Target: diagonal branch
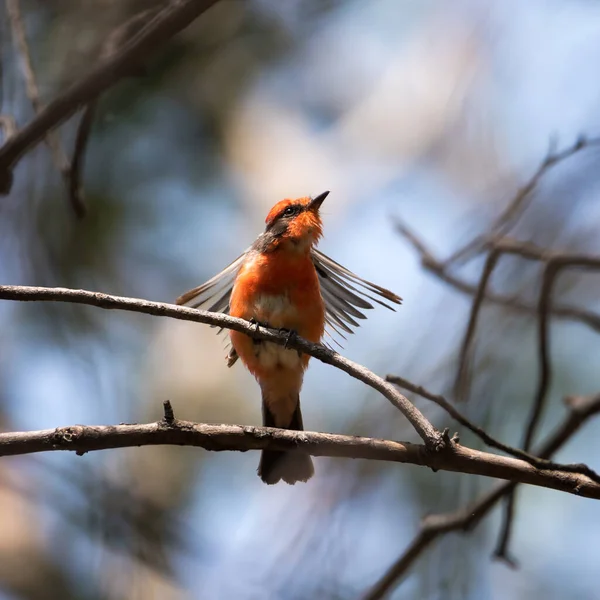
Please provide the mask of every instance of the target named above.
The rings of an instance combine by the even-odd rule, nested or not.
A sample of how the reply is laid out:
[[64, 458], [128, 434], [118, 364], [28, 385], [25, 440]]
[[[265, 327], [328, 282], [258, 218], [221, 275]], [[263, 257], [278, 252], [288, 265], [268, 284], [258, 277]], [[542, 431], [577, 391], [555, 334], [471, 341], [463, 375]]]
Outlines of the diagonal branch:
[[[442, 261], [438, 259], [424, 243], [408, 226], [395, 218], [396, 230], [410, 243], [420, 256], [422, 266], [438, 278], [460, 292], [472, 296], [477, 294], [478, 287], [452, 274]], [[600, 315], [577, 307], [558, 303], [551, 308], [551, 315], [556, 318], [567, 319], [580, 322], [595, 331], [600, 332]], [[515, 310], [522, 313], [534, 315], [538, 314], [538, 306], [534, 303], [527, 302], [516, 296], [502, 295], [490, 291], [485, 294], [484, 299], [489, 302]]]
[[582, 474], [600, 484], [600, 475], [588, 466], [581, 463], [559, 463], [539, 457], [520, 449], [506, 444], [496, 439], [479, 426], [473, 423], [442, 395], [433, 393], [420, 386], [414, 384], [405, 379], [395, 375], [387, 375], [385, 379], [403, 389], [407, 390], [435, 403], [448, 413], [453, 419], [468, 429], [478, 437], [487, 445], [502, 451], [512, 456], [525, 461], [539, 469], [549, 469]]
[[[30, 51], [20, 9], [20, 0], [6, 0], [7, 13], [10, 21], [14, 42], [21, 57], [23, 74], [27, 95], [36, 114], [38, 114], [42, 111], [43, 107], [35, 74], [32, 64]], [[56, 168], [63, 177], [69, 170], [69, 166], [68, 159], [55, 132], [47, 130], [44, 139], [49, 149]]]
[[[499, 500], [514, 489], [516, 484], [509, 482], [496, 485], [479, 499], [466, 508], [450, 513], [426, 516], [422, 523], [420, 530], [406, 550], [364, 597], [364, 600], [380, 600], [390, 593], [415, 562], [436, 539], [451, 531], [470, 531], [486, 516]], [[592, 397], [579, 397], [569, 398], [565, 401], [569, 409], [569, 413], [563, 422], [539, 449], [539, 456], [546, 458], [550, 457], [572, 437], [586, 421], [600, 413], [600, 395]]]
[[445, 261], [444, 266], [446, 267], [453, 263], [463, 262], [478, 254], [486, 248], [493, 245], [507, 234], [528, 206], [532, 199], [533, 193], [543, 176], [554, 166], [586, 148], [600, 144], [600, 138], [587, 138], [581, 135], [573, 145], [560, 152], [556, 151], [554, 141], [551, 142], [546, 156], [526, 185], [519, 190], [511, 201], [490, 227], [490, 232], [477, 236], [465, 245], [456, 251]]
[[43, 301], [77, 303], [101, 308], [122, 310], [207, 324], [242, 332], [254, 338], [269, 341], [301, 351], [325, 363], [336, 367], [378, 391], [403, 413], [425, 443], [431, 450], [436, 451], [443, 449], [445, 442], [441, 435], [414, 405], [391, 384], [362, 366], [319, 344], [314, 344], [295, 335], [291, 340], [286, 333], [276, 330], [259, 327], [244, 320], [220, 313], [216, 313], [169, 304], [116, 296], [95, 292], [62, 288], [52, 288], [21, 286], [0, 286], [0, 299], [23, 301]]
[[472, 305], [466, 330], [460, 351], [454, 389], [455, 397], [457, 401], [468, 400], [470, 373], [470, 367], [472, 360], [472, 346], [475, 335], [479, 314], [486, 294], [489, 281], [500, 257], [500, 252], [497, 248], [493, 248], [488, 255], [482, 273]]
[[[71, 160], [70, 175], [68, 183], [68, 191], [70, 200], [80, 217], [85, 213], [85, 203], [82, 182], [81, 183], [86, 153], [95, 115], [98, 97], [84, 107], [77, 129], [76, 137]], [[115, 29], [112, 34], [108, 36], [100, 55], [101, 60], [108, 60], [120, 50], [132, 36], [136, 34], [158, 14], [160, 7], [155, 6], [138, 13]], [[138, 74], [140, 68], [140, 64], [132, 64], [129, 75]], [[81, 209], [78, 213], [77, 208]]]
[[[6, 5], [15, 44], [21, 57], [26, 93], [37, 116], [43, 109], [36, 77], [32, 64], [29, 47], [20, 8], [20, 0], [6, 0]], [[69, 189], [71, 168], [68, 158], [62, 146], [57, 132], [49, 130], [44, 134], [44, 139], [55, 167]], [[82, 217], [85, 213], [85, 207], [78, 197], [70, 193], [69, 197], [73, 210], [77, 216]]]
[[189, 25], [204, 12], [214, 5], [219, 0], [171, 0], [163, 10], [126, 43], [118, 53], [100, 62], [85, 76], [66, 90], [41, 110], [39, 114], [0, 147], [0, 194], [9, 194], [11, 181], [10, 173], [14, 166], [26, 152], [39, 143], [49, 131], [55, 128], [71, 116], [83, 106], [95, 100], [100, 94], [131, 73], [131, 69], [141, 63], [151, 54], [161, 47], [171, 38]]
[[143, 424], [126, 424], [107, 426], [89, 426], [79, 425], [39, 431], [0, 433], [0, 456], [11, 456], [61, 450], [73, 451], [80, 455], [93, 451], [151, 445], [180, 445], [201, 447], [210, 451], [230, 451], [267, 450], [290, 451], [319, 456], [355, 458], [412, 464], [442, 470], [480, 475], [555, 489], [585, 497], [600, 499], [600, 485], [581, 475], [537, 470], [526, 462], [479, 451], [453, 444], [441, 452], [432, 452], [424, 445], [362, 437], [262, 427], [195, 423], [173, 419], [169, 417], [158, 422]]

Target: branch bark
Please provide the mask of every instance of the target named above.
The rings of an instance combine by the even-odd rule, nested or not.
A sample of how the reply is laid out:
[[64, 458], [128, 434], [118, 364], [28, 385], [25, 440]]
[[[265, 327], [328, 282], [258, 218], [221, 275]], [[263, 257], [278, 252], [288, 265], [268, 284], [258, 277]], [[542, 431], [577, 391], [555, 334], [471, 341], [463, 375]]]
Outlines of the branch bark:
[[109, 426], [89, 426], [79, 425], [39, 431], [4, 433], [0, 434], [0, 456], [11, 456], [61, 450], [73, 451], [80, 455], [90, 451], [152, 445], [180, 445], [200, 447], [210, 451], [280, 450], [299, 452], [317, 456], [355, 458], [412, 464], [442, 470], [480, 475], [555, 489], [584, 497], [600, 499], [600, 486], [584, 475], [537, 469], [525, 461], [474, 450], [451, 442], [442, 452], [432, 452], [424, 445], [380, 439], [303, 431], [299, 432], [281, 429], [234, 425], [216, 425], [181, 421], [169, 418], [158, 422], [143, 424], [128, 424]]
[[381, 393], [386, 398], [403, 413], [429, 449], [436, 451], [441, 450], [445, 443], [442, 436], [414, 405], [391, 384], [362, 366], [319, 344], [312, 343], [298, 336], [288, 339], [288, 335], [279, 331], [257, 326], [244, 320], [220, 313], [216, 313], [169, 304], [116, 296], [83, 290], [21, 286], [0, 286], [0, 299], [23, 301], [53, 301], [83, 304], [106, 309], [115, 309], [212, 325], [245, 333], [253, 338], [269, 341], [301, 351], [325, 363], [336, 367]]

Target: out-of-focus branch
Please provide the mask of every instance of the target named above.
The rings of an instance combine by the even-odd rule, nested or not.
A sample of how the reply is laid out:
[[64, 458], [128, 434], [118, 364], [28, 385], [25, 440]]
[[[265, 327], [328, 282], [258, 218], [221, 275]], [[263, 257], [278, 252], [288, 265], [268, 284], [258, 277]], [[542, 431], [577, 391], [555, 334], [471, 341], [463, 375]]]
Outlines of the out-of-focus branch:
[[[35, 74], [32, 64], [30, 52], [22, 17], [20, 9], [20, 0], [6, 0], [7, 13], [10, 21], [13, 38], [21, 59], [23, 75], [25, 82], [26, 92], [36, 114], [38, 114], [42, 111], [43, 107]], [[49, 130], [44, 134], [44, 139], [49, 149], [56, 168], [61, 175], [65, 176], [69, 170], [69, 164], [68, 159], [55, 132]]]
[[[443, 261], [439, 260], [418, 236], [408, 226], [395, 218], [395, 229], [411, 244], [420, 256], [422, 266], [438, 278], [460, 292], [472, 296], [477, 295], [478, 287], [451, 273]], [[596, 331], [600, 333], [600, 315], [580, 308], [563, 304], [554, 304], [550, 312], [553, 317], [578, 321]], [[527, 302], [516, 296], [500, 294], [489, 291], [484, 294], [484, 299], [488, 302], [507, 307], [519, 312], [534, 315], [538, 313], [538, 306], [534, 303]], [[528, 244], [521, 247], [527, 248]], [[508, 241], [503, 239], [503, 243]]]
[[470, 366], [472, 359], [472, 346], [475, 334], [479, 313], [483, 303], [487, 290], [488, 283], [497, 264], [500, 256], [500, 251], [494, 247], [488, 255], [482, 273], [472, 305], [468, 323], [459, 355], [457, 373], [455, 381], [454, 391], [456, 400], [459, 401], [468, 399], [468, 394], [470, 386]]
[[533, 198], [533, 193], [543, 176], [554, 166], [588, 147], [600, 144], [600, 138], [587, 138], [581, 135], [573, 145], [557, 153], [554, 140], [550, 143], [547, 155], [529, 181], [520, 189], [504, 210], [497, 218], [486, 233], [478, 236], [456, 251], [443, 263], [445, 267], [459, 262], [463, 262], [483, 251], [488, 247], [492, 246], [508, 233], [515, 223], [523, 213]]
[[0, 299], [23, 301], [45, 301], [74, 303], [88, 305], [106, 309], [115, 309], [212, 325], [245, 333], [251, 337], [272, 342], [301, 351], [325, 363], [336, 367], [378, 391], [403, 413], [421, 438], [432, 451], [442, 450], [446, 443], [442, 436], [414, 405], [391, 384], [362, 366], [347, 359], [336, 352], [320, 344], [314, 344], [298, 336], [289, 337], [286, 333], [256, 325], [242, 319], [232, 317], [228, 315], [151, 301], [116, 296], [83, 290], [21, 286], [0, 286]]
[[[15, 44], [20, 55], [26, 92], [36, 114], [39, 115], [43, 108], [36, 77], [32, 64], [31, 57], [20, 9], [20, 0], [6, 0], [6, 5]], [[48, 148], [55, 167], [63, 179], [69, 191], [71, 191], [71, 166], [61, 143], [58, 133], [52, 130], [47, 130], [44, 136], [44, 140]], [[69, 199], [74, 212], [79, 218], [83, 217], [86, 211], [80, 194], [69, 193]]]
[[0, 147], [0, 194], [9, 194], [12, 182], [11, 171], [22, 156], [43, 139], [47, 132], [55, 128], [81, 108], [93, 101], [103, 92], [124, 77], [130, 75], [132, 70], [175, 35], [192, 23], [199, 16], [215, 4], [219, 0], [172, 0], [115, 54], [108, 58], [99, 62], [88, 74], [63, 92], [55, 99], [40, 110], [39, 114]]
[[[380, 600], [390, 593], [415, 562], [436, 539], [451, 531], [471, 531], [502, 497], [514, 490], [517, 484], [510, 482], [498, 484], [469, 506], [454, 512], [428, 516], [423, 519], [420, 530], [406, 550], [364, 597], [364, 600]], [[562, 423], [540, 448], [538, 455], [547, 459], [573, 436], [586, 421], [600, 412], [600, 395], [592, 397], [577, 397], [567, 398], [566, 403], [569, 410], [568, 415]]]
[[[569, 255], [565, 254], [555, 256], [549, 259], [545, 267], [539, 299], [538, 341], [539, 371], [538, 384], [534, 401], [527, 423], [523, 441], [523, 450], [528, 451], [532, 444], [534, 436], [542, 416], [551, 382], [552, 374], [550, 355], [550, 344], [549, 315], [552, 302], [552, 295], [554, 283], [561, 271], [567, 268], [575, 268], [589, 270], [600, 270], [600, 258], [584, 255]], [[509, 556], [508, 549], [512, 532], [516, 496], [514, 490], [508, 497], [506, 502], [503, 521], [495, 554], [497, 558], [504, 560], [513, 565], [515, 561]]]
[[357, 458], [414, 464], [435, 469], [481, 475], [556, 489], [584, 497], [600, 499], [600, 486], [583, 475], [536, 469], [524, 461], [474, 450], [452, 443], [440, 452], [431, 452], [426, 446], [388, 440], [332, 434], [249, 426], [199, 424], [169, 418], [155, 423], [107, 426], [87, 426], [79, 425], [49, 430], [0, 434], [0, 456], [10, 456], [68, 449], [80, 455], [91, 451], [147, 445], [181, 445], [201, 447], [211, 451], [238, 450], [270, 450], [293, 451], [319, 456]]
[[435, 403], [448, 413], [453, 419], [468, 429], [481, 439], [485, 444], [529, 463], [539, 469], [548, 469], [581, 474], [600, 484], [600, 475], [588, 466], [581, 463], [565, 464], [538, 457], [526, 451], [506, 444], [496, 439], [479, 426], [473, 423], [466, 417], [450, 402], [444, 396], [430, 392], [423, 387], [414, 384], [405, 379], [395, 375], [387, 375], [385, 379], [403, 389], [407, 390]]
[[[82, 179], [85, 157], [96, 111], [97, 103], [97, 98], [85, 107], [78, 125], [71, 163], [68, 185], [68, 191], [71, 202], [74, 207], [85, 207]], [[161, 8], [152, 7], [136, 14], [127, 21], [116, 28], [106, 41], [100, 56], [101, 60], [108, 60], [120, 50], [130, 38], [136, 34], [156, 16]], [[132, 64], [128, 75], [137, 75], [143, 70], [142, 65], [133, 63]]]

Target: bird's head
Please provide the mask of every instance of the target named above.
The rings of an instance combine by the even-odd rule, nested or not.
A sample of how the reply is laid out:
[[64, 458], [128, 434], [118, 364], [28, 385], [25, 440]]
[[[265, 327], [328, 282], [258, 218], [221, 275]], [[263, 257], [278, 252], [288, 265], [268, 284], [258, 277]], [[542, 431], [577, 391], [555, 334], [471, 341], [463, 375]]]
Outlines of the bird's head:
[[322, 223], [319, 212], [322, 203], [328, 195], [329, 190], [313, 198], [307, 197], [295, 199], [284, 199], [273, 206], [266, 218], [266, 224], [265, 235], [278, 245], [287, 242], [299, 249], [308, 249], [317, 242], [322, 235]]

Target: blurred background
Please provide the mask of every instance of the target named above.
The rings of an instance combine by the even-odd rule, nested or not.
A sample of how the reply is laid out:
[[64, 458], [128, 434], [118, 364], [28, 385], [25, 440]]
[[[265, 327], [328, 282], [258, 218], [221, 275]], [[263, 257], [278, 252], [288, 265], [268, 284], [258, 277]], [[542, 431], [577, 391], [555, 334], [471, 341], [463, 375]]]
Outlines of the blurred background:
[[[405, 304], [395, 313], [378, 309], [344, 345], [343, 354], [380, 374], [395, 373], [437, 392], [450, 393], [471, 300], [421, 268], [419, 257], [393, 226], [400, 217], [442, 258], [486, 228], [534, 172], [554, 138], [559, 148], [600, 133], [600, 5], [588, 0], [287, 0], [222, 0], [149, 60], [143, 76], [126, 79], [102, 97], [96, 111], [83, 180], [89, 215], [77, 221], [46, 146], [40, 145], [19, 163], [11, 196], [0, 198], [0, 279], [3, 283], [74, 287], [168, 302], [226, 266], [257, 236], [269, 207], [281, 198], [332, 192], [324, 205], [325, 235], [320, 248], [353, 271], [402, 295]], [[316, 458], [316, 476], [307, 485], [266, 487], [255, 474], [259, 453], [210, 453], [194, 448], [150, 447], [85, 454], [53, 454], [3, 459], [0, 464], [0, 599], [348, 599], [360, 597], [397, 558], [417, 532], [420, 516], [466, 506], [494, 483], [486, 479], [376, 462]], [[205, 326], [72, 305], [1, 302], [0, 307], [0, 426], [4, 431], [156, 420], [162, 415], [162, 400], [170, 399], [179, 418], [204, 422], [261, 424], [259, 389], [242, 367], [226, 368], [224, 339]], [[593, 501], [543, 489], [521, 489], [511, 550], [522, 565], [517, 571], [491, 559], [500, 520], [497, 508], [472, 534], [448, 534], [422, 557], [391, 597], [398, 599], [598, 598], [600, 511]], [[486, 304], [478, 331], [468, 415], [502, 440], [518, 445], [536, 383], [535, 318]], [[21, 10], [42, 100], [47, 101], [91, 69], [114, 28], [153, 3], [139, 0], [21, 0]], [[546, 247], [600, 254], [599, 153], [591, 147], [559, 165], [543, 179], [513, 235]], [[306, 429], [418, 441], [404, 419], [383, 397], [337, 370], [313, 361], [306, 377], [302, 402]], [[597, 335], [577, 322], [557, 321], [552, 328], [554, 378], [542, 435], [563, 418], [562, 396], [600, 391]], [[34, 116], [5, 6], [0, 9], [0, 111], [24, 124]], [[540, 266], [506, 257], [493, 277], [493, 289], [535, 301]], [[563, 301], [599, 310], [600, 278], [589, 273], [562, 276], [556, 292]], [[599, 468], [600, 438], [591, 422], [557, 457]], [[440, 427], [457, 427], [424, 400], [414, 401]], [[483, 264], [479, 258], [455, 269], [461, 277], [474, 283]], [[71, 121], [60, 129], [63, 146], [72, 148], [76, 125]], [[464, 444], [479, 445], [461, 430]]]

